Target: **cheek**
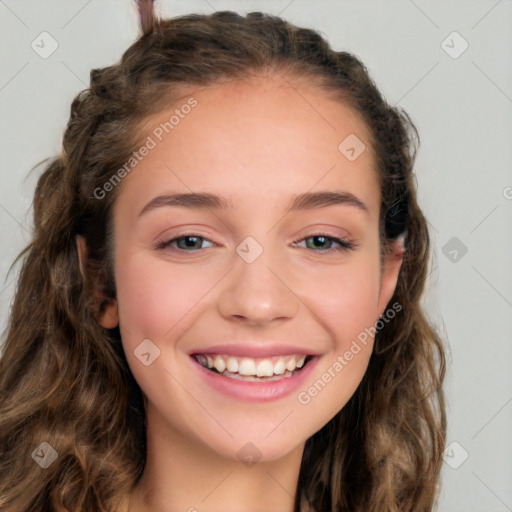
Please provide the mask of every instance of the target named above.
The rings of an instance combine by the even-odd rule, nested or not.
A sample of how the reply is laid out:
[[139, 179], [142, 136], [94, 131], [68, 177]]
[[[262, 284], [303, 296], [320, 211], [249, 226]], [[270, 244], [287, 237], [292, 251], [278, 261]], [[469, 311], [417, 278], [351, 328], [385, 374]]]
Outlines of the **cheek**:
[[199, 307], [200, 300], [214, 285], [216, 281], [215, 277], [210, 273], [193, 271], [191, 266], [178, 268], [174, 267], [171, 272], [169, 263], [162, 261], [149, 261], [134, 257], [132, 259], [118, 260], [116, 270], [117, 292], [120, 322], [121, 326], [130, 334], [130, 338], [150, 338], [161, 339], [172, 332], [172, 338], [178, 337], [187, 323], [187, 316], [195, 307]]
[[335, 336], [336, 350], [340, 350], [363, 330], [368, 327], [374, 325], [379, 315], [377, 307], [378, 302], [380, 278], [379, 261], [371, 254], [354, 260], [348, 265], [333, 266], [323, 271], [313, 281], [309, 276], [304, 283], [304, 296], [307, 300], [310, 307]]
[[379, 316], [377, 308], [380, 278], [379, 261], [373, 254], [352, 261], [350, 265], [333, 267], [328, 274], [318, 275], [315, 281], [316, 287], [308, 280], [304, 294], [308, 299], [308, 305], [324, 328], [330, 332], [332, 339], [332, 345], [312, 378], [297, 396], [297, 400], [316, 422], [316, 428], [320, 427], [342, 409], [354, 393], [366, 371], [373, 347], [373, 328]]

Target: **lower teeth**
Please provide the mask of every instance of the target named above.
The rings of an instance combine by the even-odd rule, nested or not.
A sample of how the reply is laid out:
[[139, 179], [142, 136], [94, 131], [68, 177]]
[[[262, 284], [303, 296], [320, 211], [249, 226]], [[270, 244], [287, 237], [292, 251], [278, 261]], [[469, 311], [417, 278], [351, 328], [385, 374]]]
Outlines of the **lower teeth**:
[[283, 379], [284, 378], [289, 378], [299, 371], [298, 369], [293, 371], [294, 372], [289, 371], [285, 371], [285, 373], [281, 375], [277, 375], [270, 377], [261, 377], [240, 375], [239, 373], [234, 373], [227, 371], [221, 373], [216, 370], [210, 369], [210, 370], [223, 376], [237, 380], [246, 381], [260, 382], [264, 381], [269, 382]]

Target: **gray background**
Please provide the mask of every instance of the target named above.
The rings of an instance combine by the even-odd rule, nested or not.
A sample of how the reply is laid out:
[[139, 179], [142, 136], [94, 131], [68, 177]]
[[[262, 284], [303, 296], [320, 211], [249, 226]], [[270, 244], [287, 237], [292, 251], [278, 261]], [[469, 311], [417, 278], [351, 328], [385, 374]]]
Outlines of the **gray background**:
[[[511, 366], [512, 296], [511, 234], [512, 230], [512, 0], [466, 1], [330, 1], [282, 0], [274, 1], [196, 0], [192, 1], [162, 0], [156, 4], [163, 16], [228, 9], [244, 12], [258, 10], [279, 14], [293, 23], [319, 29], [337, 50], [351, 51], [362, 59], [388, 101], [406, 108], [417, 125], [422, 142], [416, 166], [420, 203], [429, 221], [436, 255], [424, 303], [431, 319], [438, 327], [450, 351], [450, 367], [446, 386], [449, 408], [449, 447], [445, 455], [440, 512], [500, 512], [512, 510], [512, 377]], [[40, 168], [29, 175], [30, 169], [41, 160], [59, 152], [72, 98], [88, 84], [90, 69], [113, 64], [138, 35], [136, 12], [131, 0], [89, 0], [46, 1], [0, 0], [0, 240], [0, 329], [4, 330], [17, 270], [6, 274], [15, 256], [29, 240], [33, 190]], [[43, 30], [59, 44], [54, 53], [43, 59], [30, 45], [40, 44]], [[468, 49], [458, 56], [467, 41]], [[456, 30], [463, 39], [451, 34]]]

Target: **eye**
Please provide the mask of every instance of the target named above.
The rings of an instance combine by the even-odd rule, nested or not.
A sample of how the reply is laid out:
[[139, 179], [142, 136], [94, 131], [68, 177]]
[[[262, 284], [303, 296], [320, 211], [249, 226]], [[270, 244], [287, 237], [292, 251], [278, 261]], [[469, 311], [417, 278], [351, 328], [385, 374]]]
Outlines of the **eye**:
[[[194, 250], [201, 249], [202, 242], [206, 241], [211, 243], [213, 246], [213, 243], [205, 238], [197, 235], [192, 234], [188, 234], [172, 238], [173, 239], [161, 240], [157, 241], [155, 245], [155, 249], [164, 249], [168, 247], [177, 242], [177, 249], [189, 252], [193, 252]], [[189, 251], [190, 248], [193, 251]]]
[[[306, 241], [306, 247], [322, 253], [333, 253], [343, 251], [353, 250], [356, 245], [350, 241], [324, 234], [312, 234], [304, 238], [292, 243], [295, 245], [302, 241]], [[155, 249], [163, 250], [169, 247], [177, 248], [176, 250], [188, 252], [194, 252], [203, 248], [202, 243], [207, 242], [211, 244], [209, 248], [215, 244], [211, 241], [201, 236], [193, 234], [187, 234], [169, 239], [158, 240], [155, 244]]]
[[[312, 234], [298, 241], [294, 242], [295, 245], [299, 242], [306, 241], [306, 248], [313, 248], [316, 252], [327, 253], [331, 253], [352, 250], [357, 246], [355, 244], [346, 240], [324, 234]], [[332, 244], [336, 244], [334, 248]], [[308, 241], [313, 242], [308, 244]], [[320, 245], [320, 248], [316, 247]]]

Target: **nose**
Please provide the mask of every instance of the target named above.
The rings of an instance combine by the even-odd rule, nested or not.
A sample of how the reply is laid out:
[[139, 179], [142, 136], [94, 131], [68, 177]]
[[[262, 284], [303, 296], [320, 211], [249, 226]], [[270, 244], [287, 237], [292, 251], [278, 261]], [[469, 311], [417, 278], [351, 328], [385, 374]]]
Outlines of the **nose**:
[[244, 322], [248, 325], [258, 326], [268, 324], [278, 320], [282, 321], [293, 318], [297, 314], [300, 304], [300, 300], [293, 290], [286, 273], [276, 262], [272, 262], [265, 251], [252, 263], [248, 263], [241, 258], [235, 259], [235, 267], [228, 275], [218, 301], [218, 311], [228, 321]]

